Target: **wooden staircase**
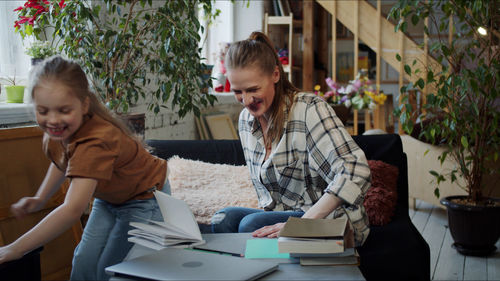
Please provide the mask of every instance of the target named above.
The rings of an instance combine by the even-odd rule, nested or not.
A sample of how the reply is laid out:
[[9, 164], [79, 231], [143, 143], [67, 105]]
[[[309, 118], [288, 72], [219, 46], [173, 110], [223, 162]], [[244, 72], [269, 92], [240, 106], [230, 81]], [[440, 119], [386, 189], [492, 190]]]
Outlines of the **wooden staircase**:
[[[373, 7], [368, 1], [362, 0], [347, 1], [343, 0], [336, 1], [328, 0], [316, 0], [323, 8], [353, 33], [354, 37], [354, 46], [357, 46], [360, 39], [376, 53], [376, 80], [377, 90], [380, 86], [380, 67], [382, 59], [400, 73], [398, 83], [400, 88], [408, 81], [415, 82], [420, 78], [425, 78], [427, 74], [426, 70], [429, 66], [433, 69], [439, 69], [439, 63], [429, 54], [428, 47], [428, 37], [424, 34], [423, 48], [401, 31], [395, 32], [395, 25], [388, 20], [382, 15], [381, 0], [377, 0], [377, 8]], [[336, 21], [332, 19], [332, 53], [336, 54]], [[409, 75], [405, 72], [404, 68], [405, 64], [423, 70], [417, 74]], [[354, 67], [354, 77], [358, 71], [358, 62], [355, 58]], [[354, 57], [358, 58], [358, 48], [354, 48]], [[332, 56], [332, 65], [336, 65], [336, 55]], [[423, 88], [423, 97], [431, 89]], [[332, 77], [336, 77], [335, 66], [332, 69]], [[401, 57], [401, 61], [396, 58], [397, 53]], [[383, 118], [383, 116], [374, 116], [374, 118]], [[402, 132], [401, 126], [399, 132]]]

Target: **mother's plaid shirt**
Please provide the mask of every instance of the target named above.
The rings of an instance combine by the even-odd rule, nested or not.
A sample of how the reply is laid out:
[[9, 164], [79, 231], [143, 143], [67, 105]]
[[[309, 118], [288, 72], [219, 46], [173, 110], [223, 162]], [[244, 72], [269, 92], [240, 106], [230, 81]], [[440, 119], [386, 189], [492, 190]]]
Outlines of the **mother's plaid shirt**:
[[346, 214], [354, 228], [356, 245], [361, 245], [369, 234], [368, 219], [363, 206], [364, 196], [370, 185], [370, 170], [364, 153], [353, 140], [329, 105], [314, 94], [298, 93], [295, 98], [294, 104], [289, 112], [284, 112], [287, 116], [283, 134], [278, 141], [273, 142], [272, 151], [268, 159], [264, 162], [265, 154], [265, 148], [262, 129], [258, 121], [245, 109], [240, 113], [239, 122], [239, 133], [243, 148], [246, 162], [250, 170], [251, 178], [258, 196], [259, 206], [266, 210], [281, 211], [285, 210], [306, 211], [326, 192], [334, 194], [344, 201], [342, 206], [334, 211], [333, 216], [337, 217]]

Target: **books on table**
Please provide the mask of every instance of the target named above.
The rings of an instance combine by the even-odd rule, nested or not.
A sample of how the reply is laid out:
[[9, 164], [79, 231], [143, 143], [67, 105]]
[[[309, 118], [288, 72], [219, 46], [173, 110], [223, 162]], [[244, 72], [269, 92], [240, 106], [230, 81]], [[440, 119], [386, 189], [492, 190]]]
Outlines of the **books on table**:
[[345, 239], [344, 238], [347, 232], [347, 218], [343, 217], [335, 219], [309, 219], [290, 217], [279, 234], [278, 243], [279, 252], [296, 253], [334, 253], [343, 252], [344, 250]]
[[168, 247], [190, 247], [206, 243], [203, 239], [197, 223], [192, 212], [187, 204], [183, 201], [170, 196], [163, 192], [154, 191], [154, 193], [164, 220], [160, 221], [146, 220], [146, 222], [130, 222], [130, 225], [135, 228], [128, 232], [129, 236], [128, 241], [158, 250]]
[[301, 265], [354, 265], [359, 264], [359, 256], [354, 248], [350, 245], [346, 245], [347, 237], [350, 234], [348, 221], [346, 217], [342, 217], [334, 219], [309, 219], [290, 217], [279, 234], [278, 243], [278, 249], [280, 253], [290, 253], [290, 257], [299, 258]]

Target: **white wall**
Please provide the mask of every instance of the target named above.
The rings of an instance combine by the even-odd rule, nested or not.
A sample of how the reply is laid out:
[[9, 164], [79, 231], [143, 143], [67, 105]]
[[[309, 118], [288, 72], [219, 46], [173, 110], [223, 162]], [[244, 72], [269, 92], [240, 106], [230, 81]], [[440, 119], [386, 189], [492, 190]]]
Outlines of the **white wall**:
[[263, 31], [264, 5], [264, 1], [257, 0], [251, 0], [247, 8], [247, 1], [235, 1], [234, 8], [234, 36], [233, 34], [234, 41], [238, 41], [242, 40], [247, 39], [250, 34], [255, 31]]

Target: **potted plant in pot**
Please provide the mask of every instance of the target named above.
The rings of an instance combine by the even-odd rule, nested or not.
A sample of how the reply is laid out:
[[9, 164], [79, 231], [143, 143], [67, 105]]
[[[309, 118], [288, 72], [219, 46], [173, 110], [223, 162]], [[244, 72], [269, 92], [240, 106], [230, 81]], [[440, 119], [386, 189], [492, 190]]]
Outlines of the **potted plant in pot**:
[[363, 75], [360, 71], [357, 75], [355, 79], [350, 81], [347, 86], [342, 86], [334, 81], [329, 77], [324, 80], [330, 89], [326, 93], [322, 93], [320, 85], [316, 85], [314, 89], [314, 93], [329, 103], [334, 109], [337, 115], [344, 125], [346, 124], [352, 108], [359, 110], [367, 109], [372, 110], [378, 105], [383, 105], [387, 97], [382, 91], [376, 92], [372, 86], [372, 82], [368, 79], [367, 75]]
[[31, 57], [31, 65], [35, 65], [40, 62], [44, 59], [51, 56], [55, 55], [57, 53], [56, 48], [52, 47], [49, 41], [38, 41], [38, 40], [30, 44], [32, 45], [26, 49], [25, 53]]
[[9, 103], [23, 103], [24, 101], [24, 93], [25, 87], [24, 85], [20, 85], [18, 80], [16, 80], [16, 76], [14, 72], [14, 76], [10, 77], [2, 78], [0, 78], [0, 85], [2, 81], [3, 82], [6, 93], [6, 102]]
[[202, 75], [206, 65], [202, 63], [199, 44], [203, 28], [198, 19], [198, 8], [202, 9], [211, 20], [218, 14], [218, 10], [213, 10], [211, 0], [184, 1], [113, 0], [93, 1], [27, 0], [28, 7], [34, 2], [42, 8], [40, 14], [21, 24], [22, 28], [32, 22], [34, 27], [41, 22], [52, 27], [54, 36], [60, 41], [58, 45], [62, 54], [79, 62], [89, 78], [91, 86], [112, 111], [120, 115], [129, 116], [130, 107], [139, 103], [145, 103], [148, 109], [156, 114], [163, 108], [171, 107], [182, 119], [189, 111], [199, 116], [201, 107], [214, 104], [216, 96], [203, 94], [204, 89], [211, 87], [211, 78]]
[[[454, 168], [449, 171], [430, 171], [438, 183], [448, 180], [467, 191], [468, 196], [451, 196], [441, 199], [441, 203], [447, 207], [450, 231], [455, 242], [454, 246], [460, 253], [470, 255], [489, 255], [496, 249], [495, 244], [500, 236], [500, 199], [489, 196], [498, 192], [498, 184], [500, 169], [499, 153], [500, 147], [500, 110], [499, 91], [500, 87], [499, 40], [498, 28], [500, 24], [498, 1], [480, 0], [471, 1], [461, 0], [437, 1], [400, 1], [391, 9], [390, 16], [400, 22], [395, 28], [405, 31], [407, 24], [399, 18], [411, 19], [414, 25], [428, 17], [429, 23], [447, 34], [450, 18], [454, 20], [455, 36], [449, 41], [441, 37], [429, 47], [439, 64], [426, 69], [413, 65], [405, 65], [405, 72], [413, 78], [422, 73], [427, 73], [401, 89], [402, 96], [409, 89], [429, 89], [420, 119], [420, 136], [445, 148], [438, 160], [442, 163], [449, 158], [453, 160]], [[412, 113], [413, 109], [406, 95], [401, 106], [394, 113], [399, 116], [403, 129], [410, 134], [413, 129]], [[439, 198], [439, 187], [434, 192]], [[441, 11], [441, 15], [436, 15], [436, 11]], [[429, 29], [425, 28], [425, 32], [429, 35]], [[483, 29], [487, 35], [481, 34]]]
[[21, 6], [15, 9], [18, 14], [18, 19], [14, 23], [15, 31], [19, 33], [23, 40], [27, 40], [30, 41], [30, 46], [26, 49], [25, 53], [31, 57], [32, 66], [44, 59], [56, 54], [58, 42], [57, 37], [53, 36], [54, 28], [52, 24], [52, 17], [57, 15], [64, 7], [64, 1], [28, 0]]
[[199, 115], [201, 106], [213, 105], [216, 97], [202, 93], [203, 89], [212, 85], [209, 78], [202, 79], [201, 75], [206, 67], [202, 62], [199, 45], [202, 28], [197, 18], [199, 3], [207, 15], [212, 15], [212, 4], [210, 0], [189, 1], [149, 1], [141, 0], [119, 1], [105, 0], [97, 3], [86, 1], [66, 1], [63, 9], [52, 18], [57, 34], [62, 40], [62, 48], [69, 57], [81, 62], [82, 67], [87, 73], [92, 86], [109, 108], [118, 113], [126, 113], [141, 97], [147, 105], [148, 109], [157, 114], [168, 102], [181, 118], [191, 111]]

